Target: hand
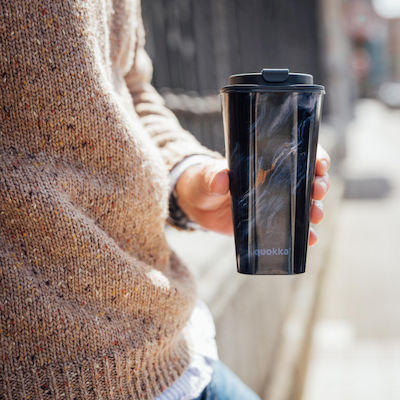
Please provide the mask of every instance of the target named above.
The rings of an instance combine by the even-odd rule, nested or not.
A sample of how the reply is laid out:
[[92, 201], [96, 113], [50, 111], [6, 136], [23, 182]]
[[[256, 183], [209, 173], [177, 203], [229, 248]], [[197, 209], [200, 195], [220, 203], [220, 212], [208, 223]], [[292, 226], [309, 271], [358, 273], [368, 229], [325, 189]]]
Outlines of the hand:
[[228, 169], [226, 160], [218, 160], [210, 159], [209, 163], [194, 165], [186, 169], [179, 179], [176, 185], [177, 199], [179, 205], [189, 218], [205, 228], [223, 234], [232, 235], [233, 231], [233, 227], [231, 209], [231, 198], [229, 190], [229, 182]]
[[[179, 205], [189, 218], [205, 228], [223, 234], [232, 235], [233, 231], [233, 227], [231, 209], [231, 199], [229, 191], [229, 178], [226, 160], [211, 160], [206, 164], [198, 164], [188, 168], [181, 176], [178, 181], [176, 187], [178, 202]], [[329, 156], [321, 146], [318, 146], [316, 166], [316, 175], [313, 190], [313, 200], [310, 221], [315, 224], [321, 222], [323, 218], [323, 210], [321, 201], [327, 192], [330, 186], [329, 177], [327, 173], [330, 165], [330, 160]], [[317, 235], [311, 227], [310, 232], [309, 245], [314, 245], [317, 241]]]

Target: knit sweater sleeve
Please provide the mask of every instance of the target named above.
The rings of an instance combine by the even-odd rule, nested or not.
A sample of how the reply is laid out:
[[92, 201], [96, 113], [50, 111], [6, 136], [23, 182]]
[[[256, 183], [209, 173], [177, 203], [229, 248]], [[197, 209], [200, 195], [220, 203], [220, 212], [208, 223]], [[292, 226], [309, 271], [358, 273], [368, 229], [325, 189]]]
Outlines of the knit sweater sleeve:
[[[84, 1], [16, 0], [0, 2], [0, 305], [0, 399], [129, 399], [142, 400], [155, 398], [181, 376], [191, 360], [191, 348], [183, 330], [186, 325], [196, 300], [195, 282], [188, 270], [169, 247], [164, 232], [169, 188], [166, 181], [165, 166], [147, 134], [131, 115], [135, 112], [125, 86], [120, 84], [120, 70], [115, 59], [126, 49], [127, 41], [119, 36], [136, 25], [129, 12], [137, 3], [129, 0], [88, 2]], [[156, 128], [171, 120], [170, 126], [179, 127], [164, 108], [157, 103], [157, 97], [142, 79], [132, 81], [138, 109], [144, 125], [165, 151], [173, 141], [187, 143], [193, 153], [203, 149], [177, 128], [163, 131]], [[168, 156], [169, 161], [185, 155], [182, 150], [176, 157]], [[155, 116], [147, 121], [146, 114]]]
[[163, 99], [151, 83], [153, 72], [153, 68], [152, 63], [144, 47], [145, 41], [145, 34], [139, 4], [137, 32], [137, 42], [133, 65], [130, 70], [125, 76], [125, 80], [131, 94], [136, 112], [145, 128], [157, 146], [160, 150], [162, 157], [169, 170], [170, 170], [186, 157], [195, 154], [205, 154], [215, 158], [223, 158], [220, 154], [212, 151], [203, 146], [187, 131], [182, 128], [174, 114], [166, 107]]

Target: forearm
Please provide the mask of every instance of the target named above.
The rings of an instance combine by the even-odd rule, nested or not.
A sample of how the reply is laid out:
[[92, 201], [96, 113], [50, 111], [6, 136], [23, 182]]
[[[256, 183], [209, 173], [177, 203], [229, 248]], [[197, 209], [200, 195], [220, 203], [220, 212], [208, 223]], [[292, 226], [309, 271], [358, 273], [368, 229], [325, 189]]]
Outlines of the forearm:
[[142, 124], [160, 151], [164, 161], [170, 171], [185, 158], [191, 155], [199, 154], [206, 155], [213, 158], [222, 158], [220, 154], [212, 151], [203, 146], [187, 131], [182, 128], [175, 115], [166, 107], [163, 99], [151, 84], [152, 75], [153, 69], [151, 61], [144, 48], [145, 36], [143, 25], [139, 10], [138, 12], [139, 18], [137, 29], [137, 45], [133, 64], [130, 70], [125, 76], [125, 81], [132, 97], [135, 110]]

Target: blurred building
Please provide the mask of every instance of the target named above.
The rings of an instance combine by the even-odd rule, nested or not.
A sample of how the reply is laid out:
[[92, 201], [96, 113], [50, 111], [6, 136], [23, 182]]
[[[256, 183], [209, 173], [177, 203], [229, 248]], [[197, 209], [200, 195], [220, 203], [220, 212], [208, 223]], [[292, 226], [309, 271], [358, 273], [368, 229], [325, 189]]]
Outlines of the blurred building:
[[388, 45], [389, 65], [390, 77], [392, 81], [400, 82], [400, 18], [393, 18], [388, 21]]
[[388, 20], [378, 15], [372, 5], [370, 0], [349, 0], [344, 7], [346, 18], [346, 31], [351, 41], [352, 56], [351, 60], [353, 69], [358, 82], [358, 93], [360, 97], [375, 97], [381, 84], [388, 80], [389, 73], [388, 56]]

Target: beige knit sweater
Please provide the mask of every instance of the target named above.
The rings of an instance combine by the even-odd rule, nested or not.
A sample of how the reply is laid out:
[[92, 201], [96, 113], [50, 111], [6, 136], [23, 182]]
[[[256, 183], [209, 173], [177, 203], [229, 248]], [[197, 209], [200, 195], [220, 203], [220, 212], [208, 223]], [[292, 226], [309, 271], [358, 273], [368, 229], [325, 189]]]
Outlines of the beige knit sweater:
[[0, 100], [1, 104], [0, 173], [0, 277], [1, 324], [0, 399], [149, 399], [159, 394], [176, 380], [188, 365], [190, 354], [189, 343], [181, 332], [193, 308], [196, 292], [191, 275], [169, 248], [164, 235], [168, 194], [168, 170], [189, 154], [212, 154], [180, 127], [176, 119], [164, 106], [160, 97], [151, 86], [151, 64], [143, 48], [144, 34], [137, 0], [5, 0], [0, 2]]

